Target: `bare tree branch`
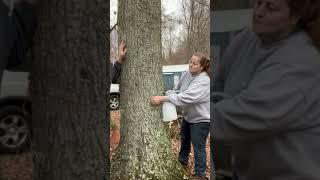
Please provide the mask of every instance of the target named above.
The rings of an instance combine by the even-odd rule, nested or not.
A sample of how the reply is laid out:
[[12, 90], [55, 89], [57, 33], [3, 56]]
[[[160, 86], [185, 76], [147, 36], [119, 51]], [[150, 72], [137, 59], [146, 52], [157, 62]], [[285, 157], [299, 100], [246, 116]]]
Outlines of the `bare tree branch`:
[[113, 30], [114, 29], [115, 29], [117, 25], [117, 22], [110, 30], [110, 34]]
[[210, 3], [211, 2], [207, 3], [202, 0], [196, 0], [194, 1], [201, 5], [205, 7], [210, 8]]

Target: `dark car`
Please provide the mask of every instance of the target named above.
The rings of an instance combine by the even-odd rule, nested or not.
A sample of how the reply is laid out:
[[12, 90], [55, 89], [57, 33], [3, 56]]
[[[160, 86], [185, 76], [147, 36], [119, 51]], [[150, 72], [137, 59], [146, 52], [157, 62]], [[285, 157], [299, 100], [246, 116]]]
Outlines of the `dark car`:
[[3, 76], [1, 83], [0, 94], [0, 152], [15, 152], [19, 151], [23, 149], [30, 143], [31, 135], [31, 103], [28, 91], [28, 79], [29, 73], [25, 72], [18, 72], [4, 71]]

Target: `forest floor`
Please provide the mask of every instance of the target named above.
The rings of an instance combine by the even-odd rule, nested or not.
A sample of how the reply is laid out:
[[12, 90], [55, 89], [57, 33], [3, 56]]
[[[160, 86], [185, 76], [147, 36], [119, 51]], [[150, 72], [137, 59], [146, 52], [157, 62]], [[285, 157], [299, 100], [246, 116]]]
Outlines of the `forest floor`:
[[28, 150], [22, 153], [12, 154], [0, 154], [0, 180], [32, 180], [32, 154], [29, 148]]
[[[119, 126], [120, 128], [120, 112], [118, 111], [112, 111], [110, 112], [111, 116], [111, 123], [110, 128], [111, 126], [110, 141], [110, 159], [114, 155], [120, 139]], [[171, 143], [173, 152], [176, 156], [178, 159], [178, 156], [180, 148], [180, 124], [178, 124], [178, 121], [174, 121], [174, 122], [171, 126], [170, 130], [171, 136]], [[207, 139], [206, 147], [207, 159], [207, 166], [206, 175], [210, 180], [210, 134]], [[189, 162], [187, 168], [187, 169], [190, 174], [194, 174], [194, 158], [193, 149], [192, 147], [191, 152], [189, 158]]]
[[[24, 152], [20, 153], [13, 154], [15, 153], [7, 154], [0, 154], [0, 180], [32, 180], [32, 152], [30, 148]], [[110, 111], [111, 119], [110, 146], [110, 158], [114, 154], [119, 142], [120, 138], [119, 130], [120, 124], [120, 111]], [[176, 120], [171, 126], [170, 131], [171, 135], [171, 139], [172, 149], [177, 158], [180, 147], [179, 132], [180, 130], [179, 125]], [[207, 168], [206, 175], [209, 179], [210, 177], [210, 138], [208, 138], [206, 147], [207, 157]], [[194, 162], [193, 149], [190, 154], [189, 162], [187, 170], [192, 174], [194, 173]]]

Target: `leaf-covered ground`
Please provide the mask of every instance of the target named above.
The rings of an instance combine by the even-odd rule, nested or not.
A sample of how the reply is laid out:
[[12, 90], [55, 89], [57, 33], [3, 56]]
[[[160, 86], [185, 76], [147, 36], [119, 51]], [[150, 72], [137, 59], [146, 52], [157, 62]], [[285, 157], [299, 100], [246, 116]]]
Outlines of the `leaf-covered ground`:
[[[10, 154], [0, 154], [0, 180], [32, 180], [32, 154], [30, 149], [27, 149], [24, 153]], [[120, 111], [112, 111], [111, 114], [112, 124], [111, 122], [110, 145], [110, 157], [114, 154], [120, 139], [120, 135], [118, 129], [120, 125]], [[179, 129], [179, 125], [176, 120], [171, 126], [170, 130], [171, 134], [171, 138], [172, 148], [175, 155], [178, 156], [180, 146], [179, 135], [180, 127]], [[208, 178], [210, 177], [210, 158], [209, 154], [210, 154], [209, 138], [208, 137], [206, 149], [207, 153], [207, 169], [206, 173]], [[190, 155], [188, 167], [188, 170], [192, 175], [194, 170], [194, 165], [193, 150], [192, 150]]]
[[[120, 125], [120, 112], [118, 111], [112, 111], [111, 114], [111, 122], [112, 120], [110, 127], [111, 127], [110, 140], [110, 155], [111, 159], [114, 154], [120, 139], [119, 129]], [[179, 135], [180, 129], [180, 124], [178, 124], [178, 121], [174, 121], [174, 122], [171, 126], [170, 131], [171, 135], [171, 139], [172, 149], [177, 158], [179, 156], [178, 155], [180, 147], [180, 139]], [[207, 160], [207, 166], [206, 175], [210, 180], [210, 139], [208, 135], [208, 137], [206, 146]], [[194, 173], [194, 160], [193, 149], [192, 149], [190, 154], [188, 168], [187, 168], [191, 175], [192, 174]]]
[[0, 180], [32, 180], [32, 155], [29, 149], [25, 152], [16, 154], [0, 154]]

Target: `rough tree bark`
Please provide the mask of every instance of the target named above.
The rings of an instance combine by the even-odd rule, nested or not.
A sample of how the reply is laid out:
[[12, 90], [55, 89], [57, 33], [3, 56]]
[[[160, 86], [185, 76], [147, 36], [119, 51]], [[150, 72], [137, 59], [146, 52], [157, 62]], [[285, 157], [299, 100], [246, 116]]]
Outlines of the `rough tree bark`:
[[32, 144], [33, 154], [33, 180], [98, 180], [109, 179], [108, 169], [109, 165], [109, 149], [108, 145], [109, 135], [109, 115], [106, 111], [106, 102], [105, 98], [108, 93], [109, 76], [108, 50], [109, 35], [107, 31], [109, 27], [109, 2], [98, 0], [52, 0], [42, 2], [39, 23], [39, 30], [36, 36], [35, 51], [35, 59], [32, 65], [31, 78], [31, 89], [33, 116], [33, 140]]
[[111, 167], [111, 179], [123, 180], [130, 179], [136, 179], [143, 180], [147, 179], [176, 180], [180, 180], [188, 178], [180, 164], [172, 153], [170, 140], [160, 116], [160, 107], [152, 107], [149, 102], [149, 97], [153, 95], [161, 95], [164, 89], [163, 87], [161, 67], [161, 5], [159, 0], [119, 0], [119, 11], [118, 18], [120, 39], [126, 41], [128, 49], [127, 59], [123, 67], [123, 72], [121, 82], [121, 105], [122, 109], [121, 114], [121, 134], [120, 143], [115, 156], [112, 160]]

